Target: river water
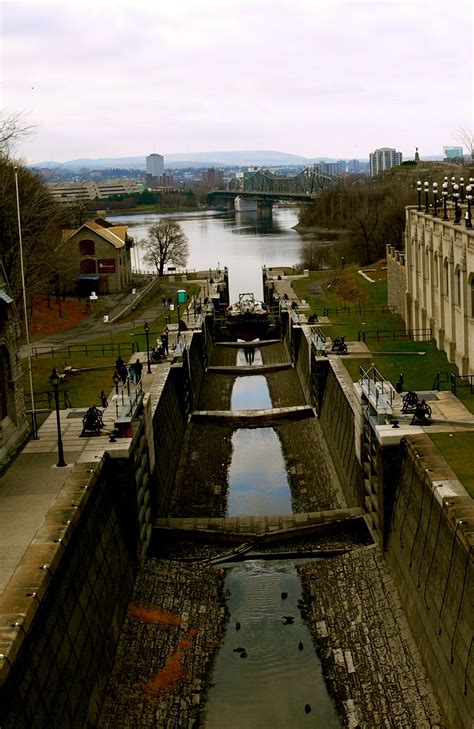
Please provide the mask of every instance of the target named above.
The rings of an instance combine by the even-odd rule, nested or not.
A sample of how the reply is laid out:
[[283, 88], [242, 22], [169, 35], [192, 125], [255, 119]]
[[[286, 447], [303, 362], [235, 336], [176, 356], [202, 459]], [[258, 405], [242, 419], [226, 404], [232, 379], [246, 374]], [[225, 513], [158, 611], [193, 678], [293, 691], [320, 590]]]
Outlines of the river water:
[[[238, 293], [253, 292], [258, 299], [263, 296], [262, 281], [262, 267], [289, 266], [297, 265], [300, 261], [303, 236], [293, 229], [298, 222], [298, 208], [274, 207], [271, 219], [261, 219], [256, 212], [230, 212], [206, 211], [189, 213], [124, 215], [107, 217], [110, 222], [129, 225], [129, 234], [134, 238], [136, 243], [145, 238], [149, 227], [164, 217], [170, 217], [179, 222], [188, 239], [189, 247], [188, 270], [203, 270], [227, 267], [229, 271], [231, 301], [238, 300]], [[142, 253], [138, 245], [138, 265], [141, 271], [147, 270], [142, 261]], [[131, 265], [137, 264], [134, 253]]]

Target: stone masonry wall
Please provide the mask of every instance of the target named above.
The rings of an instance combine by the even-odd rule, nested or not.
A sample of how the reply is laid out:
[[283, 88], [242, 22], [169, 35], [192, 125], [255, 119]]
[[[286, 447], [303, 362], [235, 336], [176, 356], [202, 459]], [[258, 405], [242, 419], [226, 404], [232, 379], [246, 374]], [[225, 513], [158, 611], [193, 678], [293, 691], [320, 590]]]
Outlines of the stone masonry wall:
[[362, 491], [361, 478], [361, 467], [357, 459], [355, 445], [355, 416], [348, 399], [333, 369], [329, 367], [320, 415], [320, 419], [324, 435], [341, 484], [348, 506], [361, 506]]
[[1, 598], [0, 605], [0, 726], [4, 729], [62, 729], [69, 727], [95, 726], [123, 621], [136, 570], [133, 556], [127, 548], [122, 533], [128, 510], [126, 495], [117, 495], [117, 485], [108, 475], [108, 464], [86, 463], [75, 467]]
[[424, 435], [410, 438], [405, 444], [405, 456], [395, 504], [386, 557], [400, 595], [411, 628], [443, 709], [451, 727], [471, 729], [474, 712], [474, 661], [472, 641], [474, 589], [473, 576], [473, 546], [474, 506], [472, 500], [463, 489], [430, 439]]
[[404, 254], [397, 251], [390, 245], [387, 251], [387, 287], [388, 305], [395, 307], [397, 313], [406, 321], [406, 292], [407, 288], [406, 271], [404, 260]]

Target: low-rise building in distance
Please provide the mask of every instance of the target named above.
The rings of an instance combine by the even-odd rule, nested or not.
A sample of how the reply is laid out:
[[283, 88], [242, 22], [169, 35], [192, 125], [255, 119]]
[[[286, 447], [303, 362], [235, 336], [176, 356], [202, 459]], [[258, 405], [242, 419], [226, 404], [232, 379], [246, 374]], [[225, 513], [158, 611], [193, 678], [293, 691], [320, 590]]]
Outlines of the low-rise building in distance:
[[78, 294], [88, 297], [93, 291], [99, 294], [116, 293], [122, 291], [131, 285], [131, 255], [130, 251], [134, 240], [128, 236], [128, 226], [115, 226], [102, 219], [92, 221], [87, 221], [77, 229], [64, 231], [63, 242], [67, 249], [70, 260], [78, 264], [73, 264], [71, 277], [75, 278]]

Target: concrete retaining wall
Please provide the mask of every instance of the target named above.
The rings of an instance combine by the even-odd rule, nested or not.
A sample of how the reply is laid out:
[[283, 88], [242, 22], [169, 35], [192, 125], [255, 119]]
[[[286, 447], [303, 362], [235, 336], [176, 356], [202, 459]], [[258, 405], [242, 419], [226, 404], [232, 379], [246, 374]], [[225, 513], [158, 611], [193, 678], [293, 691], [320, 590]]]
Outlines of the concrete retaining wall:
[[399, 591], [408, 621], [450, 726], [456, 728], [472, 729], [474, 710], [474, 654], [472, 636], [474, 587], [473, 582], [474, 504], [460, 484], [453, 479], [453, 473], [428, 437], [424, 435], [409, 438], [404, 444], [404, 459], [394, 509], [391, 532], [389, 536], [386, 558]]

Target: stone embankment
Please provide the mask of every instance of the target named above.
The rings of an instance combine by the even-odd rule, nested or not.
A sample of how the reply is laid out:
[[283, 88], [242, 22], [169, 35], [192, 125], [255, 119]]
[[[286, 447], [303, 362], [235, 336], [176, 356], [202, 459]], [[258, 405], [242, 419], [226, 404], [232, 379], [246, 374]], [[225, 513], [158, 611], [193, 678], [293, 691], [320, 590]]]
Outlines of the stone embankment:
[[99, 724], [100, 729], [188, 729], [199, 726], [199, 715], [202, 708], [206, 683], [214, 656], [223, 638], [228, 617], [225, 599], [222, 570], [163, 560], [149, 559], [139, 573], [118, 648], [115, 662]]
[[432, 729], [445, 726], [403, 612], [395, 586], [377, 547], [369, 546], [333, 559], [307, 563], [299, 568], [305, 604], [304, 613], [319, 655], [330, 691], [336, 702], [345, 726], [371, 729], [377, 727]]

